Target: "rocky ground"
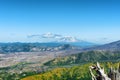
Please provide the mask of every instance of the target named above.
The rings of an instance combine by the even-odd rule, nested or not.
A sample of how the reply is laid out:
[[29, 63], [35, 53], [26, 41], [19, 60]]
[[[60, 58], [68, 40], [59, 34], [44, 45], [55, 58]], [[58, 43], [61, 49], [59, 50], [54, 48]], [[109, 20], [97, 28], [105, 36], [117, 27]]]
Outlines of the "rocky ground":
[[5, 67], [11, 66], [21, 63], [32, 63], [30, 64], [34, 63], [35, 66], [35, 63], [43, 64], [44, 63], [57, 57], [60, 57], [68, 55], [73, 54], [80, 52], [79, 50], [64, 50], [62, 51], [50, 51], [36, 52], [20, 52], [5, 54], [0, 54], [0, 68]]

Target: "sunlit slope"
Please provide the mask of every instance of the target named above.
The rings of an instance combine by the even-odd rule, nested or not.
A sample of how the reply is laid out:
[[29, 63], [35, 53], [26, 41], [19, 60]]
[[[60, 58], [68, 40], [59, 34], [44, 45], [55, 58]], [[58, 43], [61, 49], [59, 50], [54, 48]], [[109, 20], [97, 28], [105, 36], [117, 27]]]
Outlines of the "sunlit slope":
[[[91, 80], [91, 76], [89, 72], [89, 66], [94, 65], [96, 64], [93, 63], [89, 63], [79, 66], [75, 66], [71, 68], [57, 68], [50, 71], [46, 72], [42, 74], [35, 75], [21, 79], [22, 80]], [[104, 67], [105, 68], [105, 72], [108, 73], [111, 66], [116, 69], [118, 67], [119, 63], [120, 62], [115, 63], [109, 62], [103, 62], [102, 64], [101, 62], [101, 67]]]
[[102, 62], [100, 61], [105, 62], [110, 61], [115, 62], [120, 61], [120, 51], [113, 51], [115, 52], [109, 51], [90, 51], [86, 52], [83, 52], [78, 54], [74, 54], [70, 56], [62, 57], [57, 58], [50, 61], [44, 64], [47, 65], [58, 66], [65, 65], [74, 64], [78, 64], [90, 62], [96, 62], [97, 61]]

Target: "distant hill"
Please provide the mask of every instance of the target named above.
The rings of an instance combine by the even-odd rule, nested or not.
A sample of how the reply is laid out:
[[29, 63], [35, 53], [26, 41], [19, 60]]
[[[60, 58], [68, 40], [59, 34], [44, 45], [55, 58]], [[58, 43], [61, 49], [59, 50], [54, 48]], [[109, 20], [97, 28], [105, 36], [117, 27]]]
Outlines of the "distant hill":
[[97, 46], [100, 44], [97, 44], [85, 41], [81, 41], [79, 42], [68, 42], [67, 44], [73, 45], [74, 46], [78, 46], [83, 48], [87, 48]]
[[86, 48], [82, 50], [86, 51], [99, 50], [108, 51], [120, 51], [120, 40], [118, 41], [117, 41], [110, 43], [98, 46], [94, 47]]
[[120, 61], [120, 41], [117, 41], [107, 44], [102, 45], [88, 48], [85, 48], [81, 49], [81, 53], [70, 55], [72, 56], [60, 57], [48, 62], [48, 63], [45, 64], [48, 65], [61, 65], [72, 64], [76, 64], [89, 62], [104, 61]]
[[0, 43], [0, 53], [4, 53], [19, 52], [35, 52], [48, 51], [52, 51], [67, 50], [78, 49], [79, 48], [80, 50], [80, 47], [76, 47], [69, 44], [57, 43]]
[[56, 66], [60, 65], [58, 66], [62, 65], [75, 64], [80, 64], [88, 62], [93, 62], [100, 61], [98, 62], [104, 61], [102, 62], [113, 61], [113, 62], [116, 61], [114, 62], [120, 61], [120, 51], [113, 51], [115, 52], [109, 51], [90, 51], [86, 52], [82, 52], [78, 54], [74, 54], [70, 56], [63, 57], [59, 57], [44, 64], [47, 65], [58, 65]]
[[4, 53], [17, 52], [33, 52], [48, 51], [54, 51], [65, 50], [72, 49], [70, 50], [74, 49], [78, 49], [91, 47], [95, 45], [96, 44], [92, 43], [81, 41], [83, 42], [55, 42], [41, 43], [22, 43], [18, 42], [12, 43], [0, 43], [0, 53]]

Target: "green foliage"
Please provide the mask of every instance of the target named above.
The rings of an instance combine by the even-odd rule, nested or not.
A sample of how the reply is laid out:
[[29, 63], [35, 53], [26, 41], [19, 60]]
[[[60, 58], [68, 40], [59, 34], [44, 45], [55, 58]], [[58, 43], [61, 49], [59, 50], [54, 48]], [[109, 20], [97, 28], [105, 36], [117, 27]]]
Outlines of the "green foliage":
[[57, 58], [46, 63], [45, 64], [45, 65], [58, 66], [64, 65], [75, 64], [80, 64], [90, 62], [97, 62], [95, 61], [101, 62], [105, 62], [110, 61], [115, 62], [120, 61], [120, 52], [115, 51], [117, 52], [105, 51], [87, 51], [89, 52], [84, 52], [77, 54], [73, 54], [75, 55], [68, 56], [61, 58]]
[[30, 79], [35, 80], [86, 80], [90, 78], [88, 67], [90, 64], [87, 64], [83, 66], [77, 66], [70, 68], [57, 68], [47, 72], [43, 74], [31, 76], [26, 78], [21, 79], [24, 80], [32, 80]]
[[23, 78], [27, 76], [30, 76], [36, 74], [35, 72], [24, 72], [17, 74], [19, 73], [10, 73], [6, 71], [1, 71], [0, 74], [0, 80], [21, 80], [19, 79]]
[[[43, 73], [42, 71], [41, 75], [39, 72], [39, 74], [33, 71], [19, 73], [11, 72], [7, 72], [13, 68], [17, 68], [15, 69], [19, 70], [18, 67], [12, 66], [14, 67], [9, 68], [11, 67], [3, 68], [1, 68], [0, 71], [0, 80], [20, 80], [22, 78], [23, 78], [22, 80], [89, 80], [91, 79], [91, 75], [89, 73], [89, 66], [94, 65], [96, 64], [92, 63], [89, 63], [85, 64], [77, 66], [70, 67], [69, 64], [66, 68], [66, 66], [55, 68], [55, 65], [54, 68], [50, 69], [47, 70], [50, 70]], [[119, 63], [108, 62], [104, 62], [100, 64], [102, 68], [103, 66], [105, 69], [106, 74], [108, 71], [109, 73], [109, 69], [111, 66], [116, 69], [117, 68]], [[29, 76], [31, 77], [26, 77]]]
[[[0, 68], [0, 80], [20, 80], [20, 79], [25, 77], [28, 76], [34, 75], [42, 72], [43, 71], [39, 72], [30, 70], [26, 70], [22, 69], [26, 66], [28, 66], [28, 64], [30, 63], [28, 63], [22, 62], [24, 63], [20, 63], [16, 65], [2, 68]], [[30, 67], [27, 67], [27, 69], [28, 68]]]
[[[91, 76], [89, 72], [89, 66], [96, 65], [93, 63], [88, 63], [83, 65], [77, 66], [76, 66], [69, 68], [56, 68], [52, 70], [46, 72], [42, 74], [30, 76], [30, 77], [23, 78], [22, 80], [91, 80]], [[108, 73], [111, 66], [114, 68], [117, 68], [119, 63], [120, 62], [116, 63], [108, 62], [104, 62], [100, 64], [102, 68], [103, 66], [104, 68], [106, 73]]]

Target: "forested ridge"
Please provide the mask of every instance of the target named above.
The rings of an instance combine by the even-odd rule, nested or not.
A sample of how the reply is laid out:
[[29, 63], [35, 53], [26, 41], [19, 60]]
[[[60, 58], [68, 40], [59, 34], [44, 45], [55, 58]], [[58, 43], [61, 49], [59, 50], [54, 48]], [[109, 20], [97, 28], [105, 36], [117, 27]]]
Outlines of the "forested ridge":
[[114, 52], [110, 51], [90, 51], [86, 52], [82, 52], [77, 54], [75, 54], [69, 56], [63, 57], [59, 57], [47, 62], [47, 63], [44, 64], [47, 65], [57, 66], [55, 65], [59, 66], [64, 65], [77, 64], [81, 64], [91, 62], [96, 62], [97, 61], [102, 62], [106, 62], [110, 61], [115, 62], [120, 61], [120, 51], [112, 51]]
[[[31, 76], [21, 79], [22, 80], [92, 80], [89, 69], [89, 66], [97, 64], [95, 63], [86, 63], [88, 64], [84, 64], [79, 66], [74, 66], [70, 68], [63, 68], [65, 67], [60, 68], [56, 68], [52, 70], [45, 72], [46, 73]], [[119, 64], [119, 62], [115, 63], [109, 62], [102, 62], [104, 63], [100, 63], [101, 67], [104, 67], [105, 71], [105, 73], [108, 73], [109, 72], [111, 67], [115, 69], [117, 69]]]

